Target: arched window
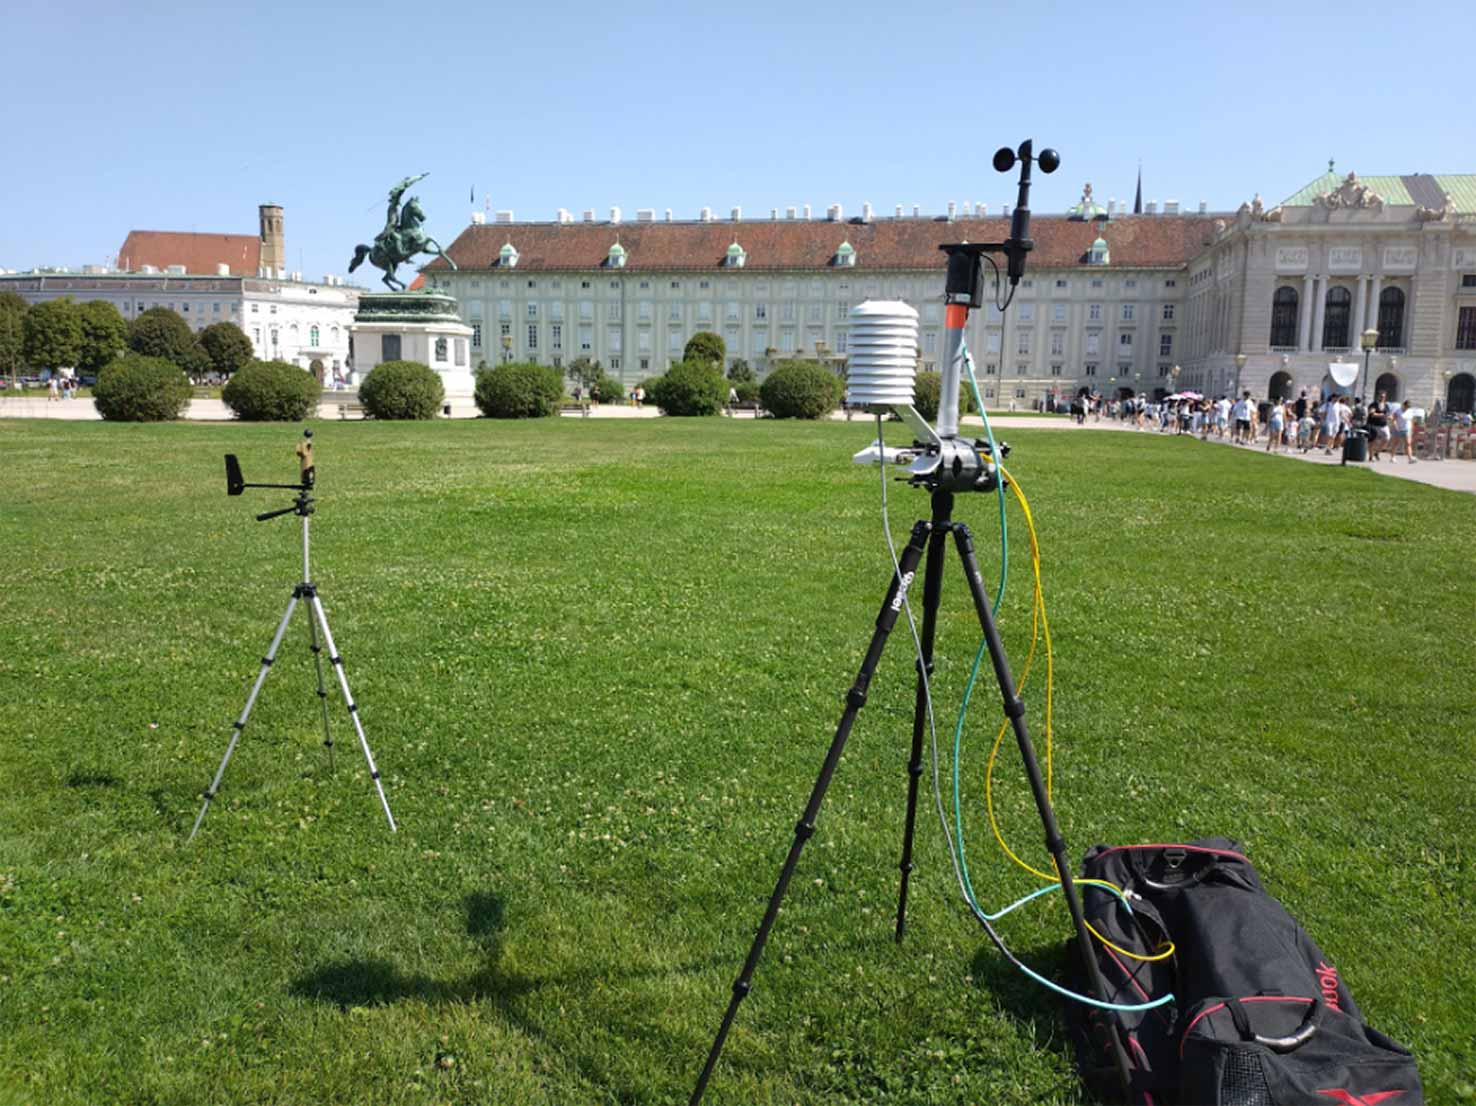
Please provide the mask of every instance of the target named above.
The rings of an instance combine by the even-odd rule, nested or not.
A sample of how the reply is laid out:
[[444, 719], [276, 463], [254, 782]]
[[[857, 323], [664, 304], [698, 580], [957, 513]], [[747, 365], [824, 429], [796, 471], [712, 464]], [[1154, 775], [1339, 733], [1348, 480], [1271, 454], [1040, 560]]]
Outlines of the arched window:
[[1350, 291], [1345, 287], [1334, 287], [1329, 289], [1326, 295], [1322, 349], [1349, 349], [1350, 312], [1352, 297]]
[[1274, 294], [1271, 326], [1270, 343], [1271, 347], [1295, 347], [1298, 341], [1297, 332], [1299, 295], [1295, 288], [1288, 286], [1281, 286]]
[[319, 347], [319, 327], [315, 324], [310, 327], [310, 346], [315, 349]]
[[1403, 346], [1402, 338], [1405, 295], [1399, 287], [1389, 287], [1382, 291], [1379, 298], [1378, 319], [1378, 348], [1399, 348]]

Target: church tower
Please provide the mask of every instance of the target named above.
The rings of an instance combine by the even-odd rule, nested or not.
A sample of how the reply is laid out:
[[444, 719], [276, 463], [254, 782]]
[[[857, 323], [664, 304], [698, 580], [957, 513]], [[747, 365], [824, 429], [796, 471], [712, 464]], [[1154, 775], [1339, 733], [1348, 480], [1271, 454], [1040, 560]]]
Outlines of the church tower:
[[274, 277], [278, 271], [285, 269], [285, 249], [283, 208], [274, 204], [264, 204], [259, 206], [260, 242], [259, 265], [269, 270]]

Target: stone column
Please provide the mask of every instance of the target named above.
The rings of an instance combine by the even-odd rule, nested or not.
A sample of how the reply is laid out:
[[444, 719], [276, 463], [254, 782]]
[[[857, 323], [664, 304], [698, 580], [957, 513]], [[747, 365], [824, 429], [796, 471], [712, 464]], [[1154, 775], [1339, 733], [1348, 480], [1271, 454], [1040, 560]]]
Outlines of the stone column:
[[1353, 349], [1357, 350], [1361, 348], [1361, 336], [1365, 326], [1365, 305], [1367, 298], [1369, 276], [1365, 274], [1360, 274], [1358, 287], [1354, 303], [1354, 313], [1352, 323], [1352, 333], [1350, 337], [1350, 344]]
[[1328, 283], [1326, 278], [1319, 278], [1314, 283], [1314, 311], [1312, 319], [1312, 330], [1310, 350], [1319, 352], [1322, 348], [1324, 324], [1324, 312]]
[[1314, 310], [1314, 279], [1310, 274], [1303, 277], [1303, 288], [1300, 306], [1300, 337], [1298, 345], [1301, 352], [1308, 352], [1312, 348], [1310, 344], [1311, 321]]
[[1368, 310], [1366, 315], [1367, 325], [1377, 327], [1378, 319], [1379, 297], [1381, 293], [1382, 275], [1374, 275], [1371, 279], [1371, 284], [1368, 302]]

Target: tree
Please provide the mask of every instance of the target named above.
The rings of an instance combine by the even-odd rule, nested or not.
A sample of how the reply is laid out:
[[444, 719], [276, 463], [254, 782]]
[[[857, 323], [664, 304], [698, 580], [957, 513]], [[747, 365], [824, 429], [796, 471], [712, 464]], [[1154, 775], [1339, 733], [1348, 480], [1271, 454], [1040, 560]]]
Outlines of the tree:
[[701, 362], [681, 362], [672, 366], [665, 375], [657, 379], [652, 385], [649, 398], [667, 415], [680, 416], [702, 416], [719, 414], [724, 406], [728, 389], [719, 371], [718, 364]]
[[53, 370], [77, 365], [82, 348], [82, 326], [76, 305], [67, 298], [37, 303], [26, 313], [23, 327], [25, 359], [31, 366]]
[[107, 301], [93, 299], [76, 307], [82, 330], [82, 342], [77, 368], [94, 374], [121, 355], [127, 348], [127, 324], [115, 307]]
[[588, 392], [596, 387], [604, 374], [604, 370], [600, 362], [581, 356], [573, 361], [568, 368], [568, 376]]
[[833, 410], [840, 398], [840, 381], [835, 375], [814, 361], [804, 360], [780, 361], [770, 372], [762, 384], [760, 393], [763, 407], [778, 418], [820, 419]]
[[477, 374], [474, 395], [476, 405], [485, 417], [506, 419], [539, 418], [557, 414], [563, 394], [563, 379], [558, 369], [533, 363], [506, 363]]
[[209, 358], [199, 346], [194, 334], [180, 315], [168, 308], [154, 307], [140, 314], [129, 327], [128, 345], [131, 350], [146, 356], [164, 358], [172, 362], [189, 375], [199, 375], [208, 370]]
[[684, 348], [683, 362], [698, 364], [706, 364], [718, 367], [720, 372], [726, 356], [726, 344], [720, 335], [709, 331], [699, 331], [693, 335]]
[[755, 375], [745, 358], [736, 358], [728, 370], [727, 375], [728, 380], [735, 384], [751, 382], [755, 379]]
[[209, 359], [212, 371], [222, 376], [230, 376], [242, 368], [253, 359], [254, 349], [250, 340], [238, 326], [229, 322], [219, 322], [206, 327], [199, 335], [198, 343]]
[[24, 362], [24, 319], [30, 305], [17, 293], [8, 290], [0, 293], [0, 371], [8, 373], [14, 387], [21, 366]]
[[104, 420], [138, 422], [171, 421], [178, 418], [190, 401], [191, 389], [188, 381], [177, 365], [168, 360], [128, 353], [101, 368], [93, 393], [94, 405]]

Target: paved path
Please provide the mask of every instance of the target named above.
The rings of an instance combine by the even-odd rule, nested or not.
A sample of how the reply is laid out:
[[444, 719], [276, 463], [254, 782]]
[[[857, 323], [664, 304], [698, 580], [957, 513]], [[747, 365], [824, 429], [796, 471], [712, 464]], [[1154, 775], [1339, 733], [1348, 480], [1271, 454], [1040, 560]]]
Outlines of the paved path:
[[[1380, 474], [1476, 495], [1476, 460], [1421, 461], [1413, 465], [1402, 460], [1371, 462], [1363, 466]], [[89, 399], [50, 401], [43, 395], [31, 397], [0, 397], [0, 418], [48, 418], [74, 420], [96, 420], [100, 417]], [[1024, 415], [1000, 416], [993, 421], [996, 433], [1002, 435], [1015, 428], [1065, 430], [1073, 433], [1108, 432], [1153, 434], [1157, 431], [1138, 431], [1133, 425], [1115, 420], [1089, 421], [1078, 428], [1071, 419]], [[230, 410], [219, 399], [193, 399], [185, 415], [192, 421], [232, 421]], [[604, 404], [591, 408], [591, 418], [659, 418], [659, 411], [650, 404], [638, 409], [625, 404]], [[355, 392], [329, 392], [320, 401], [319, 417], [330, 420], [338, 419], [338, 405], [357, 401]], [[1308, 453], [1274, 454], [1280, 458], [1313, 464], [1336, 465], [1342, 463], [1339, 454], [1325, 455], [1319, 449]], [[452, 397], [452, 418], [472, 418], [478, 413], [470, 397]], [[1209, 444], [1265, 455], [1264, 442], [1253, 447], [1232, 446], [1228, 442], [1210, 438]], [[973, 415], [960, 419], [963, 425], [982, 428], [982, 420]], [[838, 412], [831, 418], [844, 421], [844, 413]], [[855, 417], [851, 420], [864, 425], [865, 417]]]

